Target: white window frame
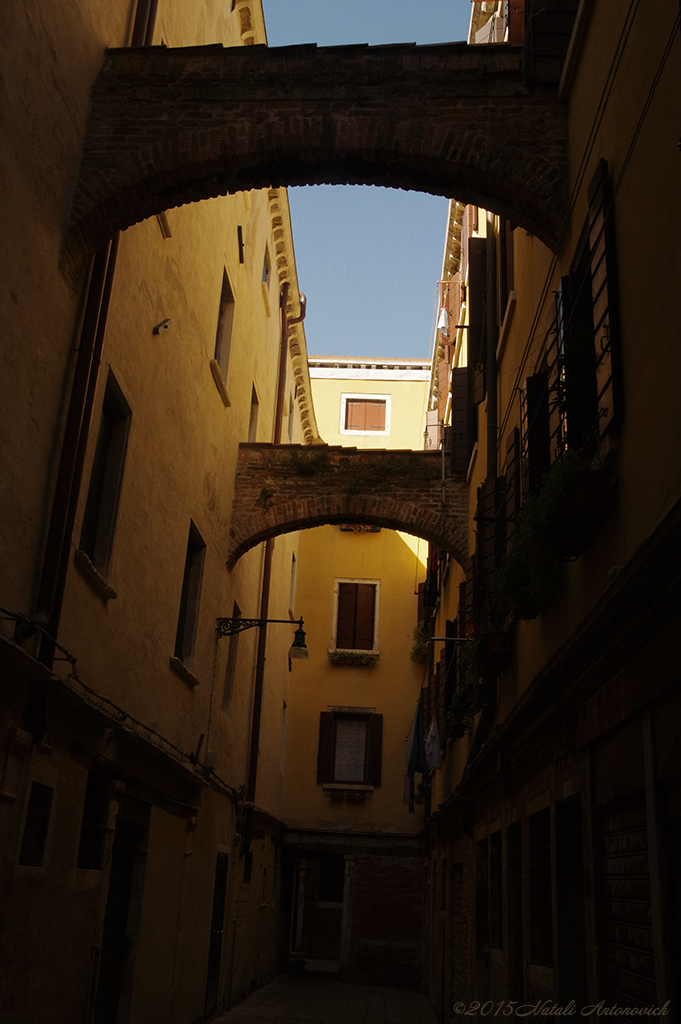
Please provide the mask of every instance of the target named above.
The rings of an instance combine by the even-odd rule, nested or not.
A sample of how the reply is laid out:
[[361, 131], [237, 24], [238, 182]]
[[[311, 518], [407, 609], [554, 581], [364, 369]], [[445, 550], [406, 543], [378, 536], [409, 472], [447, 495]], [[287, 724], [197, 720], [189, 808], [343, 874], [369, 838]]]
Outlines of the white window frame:
[[[388, 436], [390, 433], [391, 419], [391, 395], [385, 394], [347, 393], [342, 393], [341, 398], [340, 421], [340, 432], [342, 435], [359, 436]], [[347, 399], [354, 400], [377, 401], [385, 402], [386, 407], [385, 420], [385, 429], [381, 431], [377, 430], [353, 430], [345, 428], [346, 411]]]
[[[360, 655], [365, 654], [380, 655], [379, 644], [380, 596], [381, 579], [347, 578], [334, 578], [334, 585], [331, 644], [329, 648], [329, 654], [339, 650], [344, 653]], [[374, 626], [373, 646], [370, 650], [339, 649], [336, 645], [338, 622], [339, 585], [343, 583], [375, 585]]]

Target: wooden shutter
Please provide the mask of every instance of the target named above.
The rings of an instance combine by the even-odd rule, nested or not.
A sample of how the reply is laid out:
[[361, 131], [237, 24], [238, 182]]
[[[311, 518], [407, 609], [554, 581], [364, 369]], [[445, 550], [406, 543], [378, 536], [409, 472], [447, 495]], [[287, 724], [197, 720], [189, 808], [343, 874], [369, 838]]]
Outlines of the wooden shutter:
[[468, 367], [453, 368], [451, 382], [452, 396], [452, 472], [466, 474], [469, 465], [471, 450], [469, 423], [469, 372]]
[[477, 362], [472, 368], [473, 391], [472, 402], [475, 406], [481, 403], [485, 400], [486, 386], [485, 364], [481, 362]]
[[468, 306], [469, 327], [468, 332], [468, 366], [480, 361], [482, 354], [482, 336], [486, 289], [486, 238], [469, 238], [469, 249]]
[[478, 584], [476, 569], [476, 560], [475, 555], [471, 555], [467, 560], [465, 565], [466, 579], [466, 621], [476, 623], [479, 617]]
[[467, 584], [464, 579], [459, 585], [459, 600], [457, 620], [458, 621], [459, 635], [464, 637], [466, 634], [466, 627], [467, 623], [466, 606], [467, 602], [466, 598], [467, 592]]
[[356, 604], [355, 637], [353, 647], [360, 650], [372, 650], [374, 645], [374, 631], [375, 597], [376, 589], [374, 584], [356, 584]]
[[446, 360], [441, 360], [438, 365], [438, 418], [441, 422], [444, 419], [449, 391], [450, 375], [450, 363]]
[[506, 539], [507, 547], [511, 543], [515, 526], [515, 520], [520, 510], [520, 457], [519, 430], [515, 426], [507, 437], [505, 466], [504, 470], [505, 486], [505, 495]]
[[369, 743], [368, 774], [368, 784], [376, 786], [381, 784], [382, 741], [383, 723], [383, 715], [374, 713], [369, 717]]
[[385, 401], [367, 401], [365, 404], [365, 424], [364, 429], [371, 430], [383, 431], [385, 427], [386, 405]]
[[334, 777], [333, 760], [333, 714], [329, 712], [320, 712], [320, 719], [317, 782], [320, 784], [332, 782]]
[[[445, 676], [444, 699], [444, 707], [445, 713], [449, 710], [454, 690], [456, 686], [457, 669], [456, 660], [456, 649], [458, 645], [455, 643], [445, 643]], [[457, 629], [457, 619], [452, 620], [446, 620], [445, 629], [445, 636], [454, 638], [458, 636]]]
[[612, 198], [607, 161], [602, 159], [588, 189], [588, 227], [591, 258], [591, 274], [599, 431], [601, 435], [618, 426], [623, 416], [623, 388], [621, 358], [621, 345], [614, 231], [611, 209]]
[[527, 378], [524, 394], [522, 423], [523, 429], [523, 491], [526, 496], [539, 485], [543, 476], [550, 467], [549, 403], [548, 398], [548, 373], [540, 372]]
[[339, 583], [336, 647], [340, 649], [354, 649], [354, 631], [356, 608], [356, 585], [349, 583]]
[[481, 594], [489, 606], [493, 602], [496, 590], [495, 583], [495, 571], [505, 552], [505, 529], [506, 525], [504, 520], [505, 506], [503, 499], [503, 478], [491, 477], [485, 480], [478, 490], [477, 524], [479, 580]]

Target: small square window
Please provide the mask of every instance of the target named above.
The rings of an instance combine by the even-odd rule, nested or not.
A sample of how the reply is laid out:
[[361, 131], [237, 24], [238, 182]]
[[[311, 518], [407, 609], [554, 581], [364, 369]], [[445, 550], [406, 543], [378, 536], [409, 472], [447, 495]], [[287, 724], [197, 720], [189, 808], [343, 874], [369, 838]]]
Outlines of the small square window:
[[340, 434], [363, 435], [379, 434], [386, 436], [390, 434], [391, 396], [382, 395], [342, 394], [341, 399], [341, 415]]

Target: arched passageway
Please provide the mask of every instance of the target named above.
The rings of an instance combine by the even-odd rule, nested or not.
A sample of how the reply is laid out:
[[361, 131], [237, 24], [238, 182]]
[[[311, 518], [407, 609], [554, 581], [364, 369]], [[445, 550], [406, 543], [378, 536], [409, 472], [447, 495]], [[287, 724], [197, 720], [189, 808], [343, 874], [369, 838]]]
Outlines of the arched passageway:
[[468, 495], [465, 477], [446, 476], [443, 486], [440, 452], [373, 450], [362, 451], [343, 447], [254, 444], [242, 444], [239, 451], [229, 544], [228, 567], [232, 568], [242, 554], [267, 538], [320, 525], [362, 522], [419, 536], [451, 552], [461, 565], [467, 558], [468, 521]]
[[128, 48], [109, 51], [94, 86], [79, 178], [75, 190], [64, 255], [66, 271], [77, 276], [96, 247], [114, 232], [171, 207], [237, 191], [268, 186], [331, 183], [375, 184], [430, 192], [481, 205], [528, 229], [553, 249], [559, 249], [567, 202], [567, 115], [552, 86], [526, 84], [521, 48], [504, 45], [477, 47], [454, 43], [427, 46], [251, 47]]

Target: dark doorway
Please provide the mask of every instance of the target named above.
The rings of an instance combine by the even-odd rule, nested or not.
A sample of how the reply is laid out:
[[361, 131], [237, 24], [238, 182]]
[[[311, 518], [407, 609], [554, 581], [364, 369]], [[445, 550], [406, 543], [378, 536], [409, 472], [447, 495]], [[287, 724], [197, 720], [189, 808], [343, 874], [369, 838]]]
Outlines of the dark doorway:
[[109, 886], [103, 926], [101, 956], [93, 1019], [93, 1024], [123, 1024], [130, 1019], [142, 898], [148, 841], [149, 805], [121, 795], [113, 844]]
[[583, 863], [581, 798], [577, 795], [556, 804], [557, 917], [559, 946], [559, 995], [561, 1000], [574, 999], [577, 1006], [588, 1004], [584, 894], [584, 872]]
[[226, 853], [217, 852], [210, 934], [207, 977], [204, 1010], [204, 1017], [208, 1017], [215, 1012], [217, 1005], [221, 960], [229, 857]]
[[520, 1001], [523, 997], [523, 938], [522, 925], [523, 921], [522, 878], [522, 837], [521, 822], [516, 822], [507, 829], [508, 908], [508, 938], [509, 942], [508, 959], [508, 974], [509, 998]]

